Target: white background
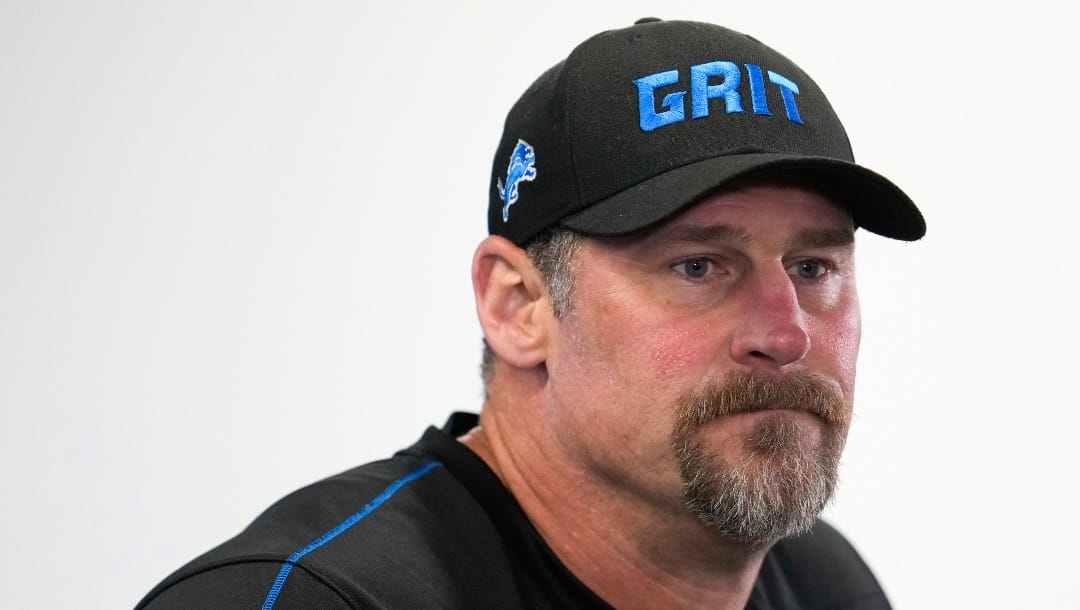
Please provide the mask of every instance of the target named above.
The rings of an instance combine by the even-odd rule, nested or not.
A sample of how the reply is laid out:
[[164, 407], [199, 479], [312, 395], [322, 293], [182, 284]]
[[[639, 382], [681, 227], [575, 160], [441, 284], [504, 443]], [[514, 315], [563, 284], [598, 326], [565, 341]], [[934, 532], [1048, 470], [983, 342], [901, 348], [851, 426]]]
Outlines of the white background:
[[927, 238], [913, 245], [860, 235], [864, 336], [856, 421], [844, 465], [842, 487], [829, 515], [869, 560], [898, 608], [1075, 608], [1078, 413], [1076, 257], [1078, 130], [1075, 22], [1043, 0], [958, 6], [945, 2], [623, 2], [605, 7], [584, 2], [475, 3], [0, 1], [0, 444], [4, 608], [128, 608], [169, 571], [244, 527], [261, 509], [291, 489], [405, 446], [453, 410], [479, 407], [479, 337], [467, 275], [472, 249], [483, 236], [491, 159], [506, 111], [531, 80], [589, 35], [648, 15], [713, 21], [753, 35], [797, 60], [826, 91], [849, 130], [859, 161], [892, 177], [919, 202], [930, 224]]

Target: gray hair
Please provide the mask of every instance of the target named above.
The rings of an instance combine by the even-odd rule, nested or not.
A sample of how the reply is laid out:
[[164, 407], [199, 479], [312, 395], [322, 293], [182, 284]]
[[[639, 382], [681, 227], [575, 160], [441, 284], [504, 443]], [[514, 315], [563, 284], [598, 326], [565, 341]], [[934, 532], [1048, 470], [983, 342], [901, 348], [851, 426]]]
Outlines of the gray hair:
[[[577, 254], [582, 237], [579, 233], [564, 229], [554, 229], [534, 239], [525, 249], [526, 254], [541, 275], [544, 285], [552, 304], [554, 314], [557, 319], [562, 319], [570, 312], [577, 268]], [[491, 380], [498, 356], [493, 352], [485, 338], [483, 342], [483, 352], [481, 366], [481, 378], [486, 389]]]

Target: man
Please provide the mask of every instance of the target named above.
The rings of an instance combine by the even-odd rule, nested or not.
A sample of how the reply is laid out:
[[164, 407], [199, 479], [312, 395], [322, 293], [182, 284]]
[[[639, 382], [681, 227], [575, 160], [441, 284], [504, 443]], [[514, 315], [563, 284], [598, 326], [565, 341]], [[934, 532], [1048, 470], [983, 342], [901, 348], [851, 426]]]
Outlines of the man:
[[902, 240], [919, 239], [926, 227], [911, 200], [885, 178], [854, 164], [845, 132], [821, 91], [798, 66], [752, 38], [710, 24], [649, 20], [592, 37], [534, 83], [510, 112], [495, 159], [489, 207], [489, 230], [474, 257], [473, 283], [484, 336], [486, 399], [480, 415], [455, 414], [444, 430], [429, 429], [417, 444], [386, 461], [363, 466], [287, 496], [238, 536], [168, 577], [139, 606], [149, 608], [883, 608], [889, 603], [864, 563], [836, 531], [815, 519], [830, 497], [850, 420], [860, 326], [854, 274], [853, 232], [857, 227]]

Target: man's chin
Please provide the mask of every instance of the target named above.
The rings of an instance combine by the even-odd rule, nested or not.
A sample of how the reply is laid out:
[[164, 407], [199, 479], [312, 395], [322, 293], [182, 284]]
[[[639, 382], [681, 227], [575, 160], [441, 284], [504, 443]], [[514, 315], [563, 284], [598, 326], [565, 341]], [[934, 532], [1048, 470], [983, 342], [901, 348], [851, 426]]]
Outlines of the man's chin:
[[759, 450], [748, 454], [744, 459], [732, 461], [708, 452], [699, 444], [680, 459], [685, 501], [700, 519], [723, 536], [761, 549], [782, 538], [802, 533], [809, 529], [831, 498], [836, 482], [838, 456], [813, 452], [807, 453], [788, 446], [778, 446], [774, 444], [766, 451]]
[[752, 547], [766, 547], [779, 539], [808, 530], [829, 501], [835, 487], [840, 456], [846, 436], [851, 408], [831, 383], [812, 374], [794, 374], [781, 378], [762, 377], [751, 373], [737, 373], [683, 397], [677, 411], [670, 441], [683, 482], [684, 500], [700, 519], [724, 536]]
[[751, 548], [765, 548], [780, 539], [807, 531], [830, 500], [836, 484], [840, 456], [847, 430], [839, 430], [806, 413], [782, 410], [772, 411], [767, 410], [734, 416], [702, 425], [697, 435], [678, 455], [686, 503], [703, 522], [725, 537], [745, 544]]

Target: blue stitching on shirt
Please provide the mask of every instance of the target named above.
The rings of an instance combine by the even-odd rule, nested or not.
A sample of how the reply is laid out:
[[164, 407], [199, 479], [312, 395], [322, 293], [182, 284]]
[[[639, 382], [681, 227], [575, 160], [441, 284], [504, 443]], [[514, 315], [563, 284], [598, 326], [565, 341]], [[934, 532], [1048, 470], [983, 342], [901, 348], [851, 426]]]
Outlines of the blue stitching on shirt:
[[289, 574], [298, 561], [303, 557], [322, 546], [373, 512], [405, 485], [427, 474], [436, 467], [441, 466], [441, 462], [433, 461], [426, 464], [416, 471], [394, 482], [378, 496], [364, 507], [318, 539], [292, 555], [286, 560], [278, 574], [262, 606], [262, 610], [268, 610], [272, 609]]

